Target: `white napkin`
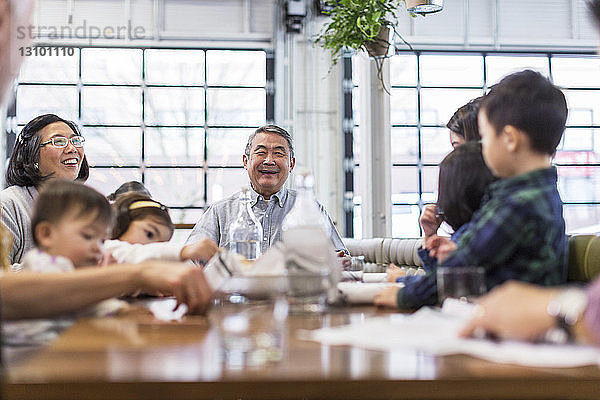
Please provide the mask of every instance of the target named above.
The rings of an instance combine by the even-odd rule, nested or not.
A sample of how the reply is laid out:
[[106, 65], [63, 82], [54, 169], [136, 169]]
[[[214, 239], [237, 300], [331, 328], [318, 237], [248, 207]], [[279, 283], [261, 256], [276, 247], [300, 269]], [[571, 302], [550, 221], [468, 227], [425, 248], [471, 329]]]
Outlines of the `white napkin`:
[[438, 309], [423, 307], [412, 315], [394, 314], [389, 316], [368, 318], [359, 324], [347, 325], [300, 332], [299, 337], [305, 340], [311, 340], [331, 345], [344, 345], [375, 350], [390, 351], [404, 350], [426, 352], [433, 355], [466, 354], [496, 362], [538, 367], [555, 367], [566, 368], [600, 364], [600, 348], [591, 346], [538, 344], [514, 341], [496, 342], [484, 339], [467, 339], [459, 337], [458, 333], [465, 323], [463, 310], [458, 312], [461, 316], [447, 314]]
[[343, 294], [347, 302], [351, 304], [372, 304], [374, 296], [385, 288], [393, 286], [401, 288], [405, 285], [402, 283], [394, 283], [382, 282], [374, 283], [352, 282], [339, 282], [338, 287], [339, 291]]

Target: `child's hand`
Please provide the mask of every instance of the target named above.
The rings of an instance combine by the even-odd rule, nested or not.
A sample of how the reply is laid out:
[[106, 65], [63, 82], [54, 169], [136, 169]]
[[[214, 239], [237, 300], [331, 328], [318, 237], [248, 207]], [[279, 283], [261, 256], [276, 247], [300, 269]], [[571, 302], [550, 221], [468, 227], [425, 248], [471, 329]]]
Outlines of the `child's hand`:
[[339, 250], [336, 254], [338, 258], [340, 258], [343, 270], [347, 270], [351, 267], [352, 261], [351, 257], [347, 255], [346, 254], [343, 250]]
[[404, 277], [406, 274], [406, 270], [403, 268], [397, 267], [394, 263], [390, 263], [389, 267], [385, 270], [387, 275], [386, 277], [388, 282], [396, 282], [397, 278]]
[[429, 255], [432, 257], [437, 258], [440, 263], [444, 261], [449, 255], [457, 249], [457, 245], [453, 241], [448, 238], [435, 235], [428, 240], [426, 240], [426, 247], [429, 251]]
[[378, 293], [374, 296], [374, 304], [378, 306], [382, 306], [386, 307], [397, 308], [398, 306], [397, 300], [398, 292], [401, 289], [398, 287], [388, 287]]
[[420, 217], [420, 224], [423, 230], [425, 237], [429, 237], [436, 234], [442, 222], [442, 218], [437, 214], [437, 206], [434, 204], [429, 204], [425, 206], [425, 207]]
[[182, 260], [190, 260], [207, 261], [211, 259], [218, 249], [217, 245], [213, 241], [209, 239], [204, 239], [200, 241], [183, 247], [180, 256]]

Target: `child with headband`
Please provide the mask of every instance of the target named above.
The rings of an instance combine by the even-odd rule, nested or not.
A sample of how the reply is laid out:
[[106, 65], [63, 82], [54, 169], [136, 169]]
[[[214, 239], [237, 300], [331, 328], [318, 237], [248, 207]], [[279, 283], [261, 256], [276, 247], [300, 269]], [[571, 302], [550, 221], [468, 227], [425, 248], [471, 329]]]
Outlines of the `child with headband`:
[[174, 229], [167, 207], [143, 194], [135, 192], [131, 192], [118, 196], [113, 206], [116, 216], [116, 222], [112, 231], [111, 239], [104, 242], [104, 250], [107, 257], [105, 262], [130, 263], [138, 263], [148, 259], [208, 261], [217, 252], [217, 247], [215, 243], [208, 239], [184, 246], [165, 242], [169, 241], [173, 235]]

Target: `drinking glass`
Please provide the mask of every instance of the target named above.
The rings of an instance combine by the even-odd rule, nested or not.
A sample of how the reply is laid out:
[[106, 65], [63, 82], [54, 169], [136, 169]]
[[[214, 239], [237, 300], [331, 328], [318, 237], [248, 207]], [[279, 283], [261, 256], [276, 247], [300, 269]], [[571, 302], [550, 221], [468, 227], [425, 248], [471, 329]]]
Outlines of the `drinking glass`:
[[285, 295], [285, 281], [280, 277], [233, 277], [216, 297], [208, 318], [219, 333], [225, 362], [229, 367], [259, 366], [281, 360], [283, 352], [288, 305]]
[[486, 293], [485, 275], [485, 271], [483, 267], [467, 266], [465, 267], [441, 267], [437, 268], [437, 282], [438, 296], [440, 304], [447, 298], [453, 298], [458, 299], [462, 302], [471, 302], [476, 298]]

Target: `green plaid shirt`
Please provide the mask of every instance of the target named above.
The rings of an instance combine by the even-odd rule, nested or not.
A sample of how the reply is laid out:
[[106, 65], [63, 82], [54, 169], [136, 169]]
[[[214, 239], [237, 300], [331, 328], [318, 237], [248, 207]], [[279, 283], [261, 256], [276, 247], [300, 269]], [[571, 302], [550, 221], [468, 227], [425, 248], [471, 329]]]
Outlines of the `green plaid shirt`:
[[[480, 208], [467, 225], [461, 228], [462, 233], [457, 242], [457, 249], [440, 265], [449, 267], [468, 266], [481, 266], [485, 268], [487, 289], [489, 290], [507, 280], [514, 279], [549, 286], [565, 283], [567, 274], [567, 253], [568, 247], [562, 210], [562, 203], [557, 188], [557, 172], [555, 167], [537, 170], [511, 178], [503, 179], [491, 184]], [[400, 308], [413, 308], [437, 303], [437, 298], [436, 269], [421, 277], [412, 277], [398, 293], [398, 304]]]

